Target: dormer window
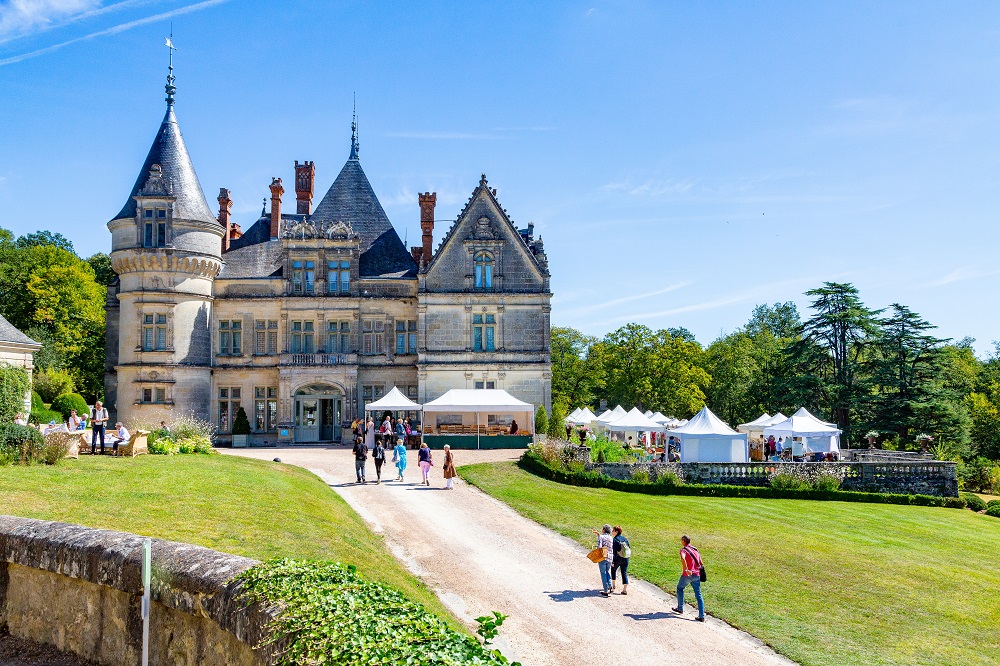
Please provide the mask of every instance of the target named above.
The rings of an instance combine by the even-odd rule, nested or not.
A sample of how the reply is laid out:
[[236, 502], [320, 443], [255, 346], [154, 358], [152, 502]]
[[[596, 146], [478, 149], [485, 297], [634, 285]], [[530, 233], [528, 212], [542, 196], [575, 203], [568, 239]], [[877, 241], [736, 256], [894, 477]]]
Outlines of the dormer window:
[[159, 208], [147, 207], [142, 210], [143, 228], [143, 247], [165, 247], [166, 243], [166, 225], [167, 217], [165, 208]]
[[474, 284], [476, 289], [490, 290], [493, 286], [493, 258], [489, 253], [481, 252], [474, 256]]

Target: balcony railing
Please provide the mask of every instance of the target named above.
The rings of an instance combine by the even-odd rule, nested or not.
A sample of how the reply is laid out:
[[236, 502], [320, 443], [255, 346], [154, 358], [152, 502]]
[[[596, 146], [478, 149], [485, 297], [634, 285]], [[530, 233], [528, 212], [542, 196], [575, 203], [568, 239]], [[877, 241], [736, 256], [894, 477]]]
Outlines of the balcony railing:
[[281, 355], [281, 365], [308, 366], [326, 366], [352, 364], [357, 363], [357, 359], [356, 354], [340, 353], [286, 353]]

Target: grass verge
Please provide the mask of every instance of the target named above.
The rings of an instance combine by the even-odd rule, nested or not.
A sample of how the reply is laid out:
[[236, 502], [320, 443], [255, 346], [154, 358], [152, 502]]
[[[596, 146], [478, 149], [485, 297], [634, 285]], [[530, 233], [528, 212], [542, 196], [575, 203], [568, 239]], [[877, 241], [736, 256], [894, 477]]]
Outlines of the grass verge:
[[588, 546], [593, 542], [590, 529], [606, 522], [622, 525], [634, 551], [629, 572], [672, 592], [679, 572], [679, 535], [688, 533], [704, 555], [711, 579], [705, 586], [707, 611], [756, 636], [794, 660], [809, 666], [854, 664], [879, 665], [1000, 664], [1000, 566], [1000, 521], [970, 512], [927, 507], [804, 501], [643, 495], [562, 485], [530, 474], [511, 462], [464, 466], [458, 471], [466, 480], [530, 518]]
[[327, 559], [355, 565], [366, 578], [390, 585], [447, 620], [452, 627], [467, 632], [429, 589], [395, 560], [379, 536], [372, 533], [353, 509], [314, 474], [293, 466], [230, 456], [142, 456], [132, 459], [86, 456], [54, 466], [10, 466], [0, 468], [0, 513], [122, 531], [169, 540], [185, 542], [262, 560], [278, 558]]

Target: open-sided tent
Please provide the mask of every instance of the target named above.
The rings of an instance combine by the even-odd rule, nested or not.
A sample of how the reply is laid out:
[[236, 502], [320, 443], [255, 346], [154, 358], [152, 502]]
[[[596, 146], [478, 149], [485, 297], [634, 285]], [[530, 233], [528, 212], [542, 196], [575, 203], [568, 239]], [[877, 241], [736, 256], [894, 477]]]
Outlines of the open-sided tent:
[[665, 416], [660, 412], [654, 412], [649, 418], [654, 421], [662, 425], [671, 419]]
[[681, 438], [681, 462], [748, 462], [749, 456], [747, 435], [734, 430], [722, 421], [706, 406], [688, 422], [673, 429], [672, 434]]
[[583, 407], [578, 413], [574, 421], [575, 423], [587, 425], [597, 420], [597, 416], [587, 407]]
[[627, 414], [627, 411], [618, 404], [613, 410], [609, 410], [598, 416], [597, 420], [600, 425], [607, 426], [607, 424]]
[[765, 437], [773, 436], [777, 438], [801, 438], [801, 442], [792, 442], [793, 455], [801, 455], [805, 453], [822, 452], [822, 453], [839, 452], [839, 437], [842, 431], [833, 425], [819, 420], [803, 407], [799, 409], [796, 413], [782, 421], [765, 427], [763, 433]]
[[634, 408], [621, 417], [608, 423], [609, 430], [616, 431], [655, 432], [664, 432], [665, 428], [660, 424], [647, 417], [636, 408]]
[[[484, 440], [489, 444], [488, 448], [521, 448], [530, 443], [534, 425], [534, 406], [515, 398], [502, 389], [451, 389], [442, 396], [423, 405], [425, 422], [437, 414], [460, 415], [463, 419], [456, 432], [450, 427], [457, 424], [449, 424], [447, 429], [435, 424], [435, 437], [425, 436], [425, 441], [441, 444], [447, 443], [456, 448], [481, 448]], [[498, 417], [510, 417], [518, 423], [518, 435], [511, 435], [498, 432], [496, 426], [489, 426], [489, 416]], [[488, 432], [482, 433], [484, 425]], [[457, 437], [465, 435], [464, 440]]]
[[577, 423], [576, 418], [579, 414], [582, 408], [576, 408], [566, 416], [565, 421], [571, 423]]
[[772, 416], [765, 412], [760, 417], [750, 422], [737, 425], [737, 431], [747, 433], [756, 432], [763, 432], [764, 425], [769, 425], [772, 419]]
[[395, 385], [387, 394], [378, 400], [365, 405], [365, 411], [422, 411], [421, 405], [411, 400], [402, 393]]

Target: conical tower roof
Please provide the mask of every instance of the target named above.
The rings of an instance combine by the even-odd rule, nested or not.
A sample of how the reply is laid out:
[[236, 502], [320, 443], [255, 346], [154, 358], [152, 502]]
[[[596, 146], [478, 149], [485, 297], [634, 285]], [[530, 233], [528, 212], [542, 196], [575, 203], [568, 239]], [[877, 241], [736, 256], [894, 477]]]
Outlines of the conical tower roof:
[[415, 274], [417, 266], [390, 222], [360, 164], [356, 140], [352, 140], [352, 147], [350, 157], [332, 185], [309, 218], [312, 222], [345, 222], [361, 237], [359, 270], [362, 277]]
[[150, 172], [154, 165], [160, 165], [164, 188], [169, 196], [175, 197], [173, 213], [174, 219], [183, 219], [214, 223], [218, 223], [208, 204], [185, 145], [173, 108], [171, 99], [160, 127], [127, 200], [124, 206], [114, 219], [131, 218], [136, 215], [136, 202], [134, 198], [142, 192], [150, 177]]

